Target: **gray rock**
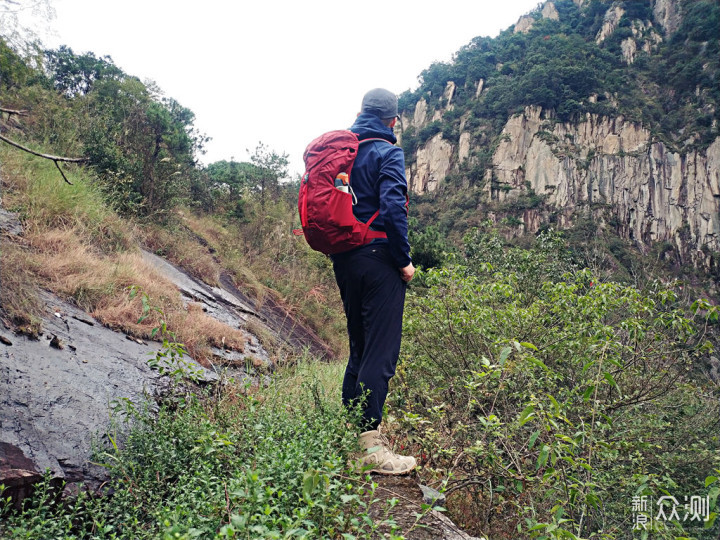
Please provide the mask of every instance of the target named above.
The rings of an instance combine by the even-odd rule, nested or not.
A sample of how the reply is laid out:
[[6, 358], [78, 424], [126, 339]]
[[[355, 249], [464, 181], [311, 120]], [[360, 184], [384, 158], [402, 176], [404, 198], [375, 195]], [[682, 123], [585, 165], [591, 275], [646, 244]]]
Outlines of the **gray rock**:
[[[155, 399], [167, 389], [168, 385], [156, 371], [151, 370], [147, 362], [161, 346], [157, 343], [142, 344], [126, 339], [126, 335], [111, 330], [92, 320], [92, 326], [86, 323], [92, 318], [80, 310], [48, 293], [42, 293], [48, 309], [43, 321], [44, 332], [54, 338], [34, 340], [24, 336], [12, 336], [13, 346], [0, 345], [0, 442], [17, 448], [32, 462], [36, 471], [42, 472], [49, 468], [53, 477], [70, 482], [86, 482], [91, 486], [100, 484], [107, 476], [103, 468], [89, 462], [93, 437], [102, 438], [110, 426], [110, 408], [115, 401], [127, 399], [137, 404], [149, 399]], [[218, 380], [216, 374], [198, 366], [205, 381]], [[50, 345], [55, 340], [66, 345], [59, 349]], [[0, 334], [9, 339], [11, 334], [0, 326]], [[0, 473], [0, 483], [8, 482]]]
[[[92, 490], [108, 478], [105, 469], [90, 462], [92, 440], [102, 444], [113, 425], [111, 410], [129, 402], [136, 404], [147, 403], [154, 408], [157, 399], [171, 389], [170, 381], [149, 367], [148, 362], [162, 346], [156, 342], [145, 342], [107, 328], [83, 311], [46, 291], [39, 295], [45, 304], [41, 340], [15, 334], [0, 323], [0, 483], [12, 487], [19, 498], [48, 469], [55, 482], [63, 480], [71, 484], [82, 482]], [[267, 384], [275, 363], [257, 337], [247, 330], [249, 322], [282, 344], [299, 352], [308, 347], [317, 357], [329, 356], [329, 350], [312, 332], [299, 324], [271, 298], [260, 307], [235, 287], [228, 275], [223, 275], [222, 288], [209, 286], [192, 278], [160, 257], [144, 252], [145, 258], [172, 280], [187, 300], [201, 303], [206, 314], [232, 327], [246, 329], [248, 340], [243, 353], [213, 347], [214, 367], [209, 371], [187, 358], [193, 368], [199, 370], [201, 383], [234, 380], [235, 384]], [[22, 235], [22, 226], [15, 215], [0, 208], [0, 235], [12, 236]]]
[[444, 494], [428, 486], [423, 485], [419, 484], [420, 489], [422, 490], [423, 496], [423, 500], [426, 504], [430, 504], [434, 507], [439, 506], [445, 506], [446, 502], [446, 498]]
[[5, 210], [0, 207], [0, 230], [1, 232], [10, 236], [18, 236], [22, 234], [23, 230], [22, 225], [17, 215], [17, 214]]
[[[301, 324], [290, 314], [269, 294], [260, 305], [237, 288], [228, 274], [224, 273], [220, 278], [222, 287], [212, 287], [196, 280], [164, 259], [146, 251], [142, 251], [144, 259], [158, 269], [175, 284], [187, 300], [200, 303], [207, 314], [233, 328], [246, 328], [250, 325], [272, 337], [277, 344], [290, 350], [299, 352], [306, 349], [316, 358], [332, 358], [332, 353], [313, 331]], [[246, 354], [264, 362], [269, 369], [274, 369], [269, 356], [255, 336], [250, 335]]]

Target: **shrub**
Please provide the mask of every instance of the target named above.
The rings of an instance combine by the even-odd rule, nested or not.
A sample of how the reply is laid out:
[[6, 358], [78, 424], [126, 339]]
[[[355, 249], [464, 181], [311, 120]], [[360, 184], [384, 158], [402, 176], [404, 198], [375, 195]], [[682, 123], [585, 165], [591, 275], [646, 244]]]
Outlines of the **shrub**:
[[175, 538], [338, 538], [371, 538], [376, 526], [368, 522], [358, 475], [347, 470], [349, 453], [355, 450], [357, 433], [345, 427], [350, 420], [337, 399], [331, 400], [315, 382], [291, 389], [286, 382], [255, 395], [225, 392], [219, 401], [191, 399], [178, 408], [163, 406], [154, 415], [127, 403], [123, 409], [132, 420], [127, 436], [110, 436], [108, 445], [97, 449], [95, 460], [105, 464], [113, 476], [106, 497], [94, 498], [85, 493], [60, 505], [47, 481], [19, 514], [0, 507], [0, 537], [40, 539], [52, 538], [135, 539]]
[[[697, 495], [716, 497], [719, 490], [707, 492], [705, 479], [718, 467], [717, 393], [689, 374], [711, 348], [704, 338], [708, 312], [687, 313], [678, 308], [676, 294], [661, 285], [646, 294], [615, 283], [599, 283], [586, 269], [543, 277], [543, 267], [515, 258], [498, 255], [493, 266], [473, 251], [473, 266], [457, 266], [426, 272], [423, 282], [430, 288], [410, 295], [406, 311], [403, 357], [390, 401], [422, 459], [426, 476], [448, 478], [449, 507], [456, 521], [492, 538], [526, 537], [561, 538], [589, 537], [626, 538], [632, 526], [628, 519], [634, 496]], [[677, 520], [658, 533], [667, 538], [692, 531], [705, 538], [718, 534]]]

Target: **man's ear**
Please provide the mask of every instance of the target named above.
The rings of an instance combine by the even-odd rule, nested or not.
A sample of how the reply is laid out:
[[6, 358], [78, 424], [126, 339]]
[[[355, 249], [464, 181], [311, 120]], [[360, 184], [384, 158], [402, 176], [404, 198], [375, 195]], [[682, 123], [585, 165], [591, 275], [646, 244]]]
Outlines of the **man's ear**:
[[393, 128], [395, 127], [397, 121], [397, 117], [395, 117], [391, 122], [388, 127], [392, 129]]

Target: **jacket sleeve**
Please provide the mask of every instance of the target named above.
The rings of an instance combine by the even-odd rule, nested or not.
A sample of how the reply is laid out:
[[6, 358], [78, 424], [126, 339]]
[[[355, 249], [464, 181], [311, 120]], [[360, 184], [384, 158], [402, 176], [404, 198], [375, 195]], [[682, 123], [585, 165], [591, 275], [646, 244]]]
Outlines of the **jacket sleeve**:
[[411, 263], [410, 247], [408, 239], [407, 186], [405, 175], [404, 155], [401, 148], [393, 147], [383, 156], [378, 179], [380, 210], [391, 253], [398, 267], [402, 268]]

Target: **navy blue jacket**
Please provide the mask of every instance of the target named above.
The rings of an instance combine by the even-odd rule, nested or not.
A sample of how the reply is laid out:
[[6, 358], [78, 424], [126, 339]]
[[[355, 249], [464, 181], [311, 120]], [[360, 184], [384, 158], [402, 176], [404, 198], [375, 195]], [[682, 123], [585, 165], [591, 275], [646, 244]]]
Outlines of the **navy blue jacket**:
[[398, 268], [402, 268], [411, 263], [407, 219], [407, 182], [405, 176], [404, 154], [401, 148], [394, 146], [397, 140], [391, 128], [385, 126], [377, 116], [368, 113], [359, 115], [350, 130], [358, 135], [360, 141], [371, 138], [380, 138], [384, 141], [372, 141], [361, 144], [350, 175], [351, 186], [357, 198], [357, 203], [353, 209], [355, 217], [366, 223], [379, 208], [379, 215], [373, 222], [371, 229], [387, 232], [387, 239], [374, 239], [373, 244], [387, 244]]

